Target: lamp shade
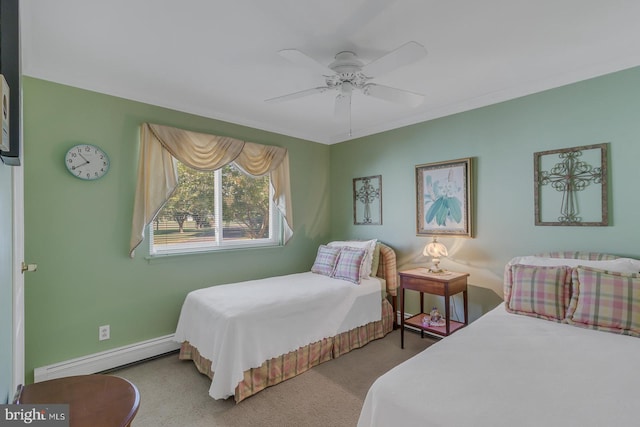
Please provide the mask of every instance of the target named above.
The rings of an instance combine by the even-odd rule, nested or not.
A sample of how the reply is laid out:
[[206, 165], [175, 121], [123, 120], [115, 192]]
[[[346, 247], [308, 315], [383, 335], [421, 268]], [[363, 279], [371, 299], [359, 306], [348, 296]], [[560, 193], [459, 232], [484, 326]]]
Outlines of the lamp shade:
[[426, 245], [423, 252], [423, 256], [429, 256], [439, 258], [439, 257], [448, 256], [448, 252], [446, 247], [441, 243], [437, 241], [437, 238], [434, 238], [434, 240]]

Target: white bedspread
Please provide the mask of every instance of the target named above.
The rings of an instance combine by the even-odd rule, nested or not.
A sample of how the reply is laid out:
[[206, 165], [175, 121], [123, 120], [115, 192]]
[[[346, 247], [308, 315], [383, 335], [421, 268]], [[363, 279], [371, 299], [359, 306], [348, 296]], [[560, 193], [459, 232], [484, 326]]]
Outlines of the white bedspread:
[[638, 409], [640, 402], [640, 339], [582, 328], [509, 313], [501, 305], [467, 327], [444, 339], [380, 377], [368, 391], [357, 426], [449, 426], [453, 427], [546, 426], [639, 426]]
[[174, 339], [179, 342], [188, 341], [199, 350], [201, 355], [212, 361], [214, 376], [209, 393], [214, 398], [225, 398], [234, 395], [235, 388], [242, 379], [244, 370], [260, 366], [264, 361], [287, 353], [309, 344], [371, 322], [381, 320], [381, 287], [385, 285], [382, 279], [372, 277], [363, 280], [360, 285], [308, 272], [232, 284], [215, 286], [190, 292], [184, 302]]

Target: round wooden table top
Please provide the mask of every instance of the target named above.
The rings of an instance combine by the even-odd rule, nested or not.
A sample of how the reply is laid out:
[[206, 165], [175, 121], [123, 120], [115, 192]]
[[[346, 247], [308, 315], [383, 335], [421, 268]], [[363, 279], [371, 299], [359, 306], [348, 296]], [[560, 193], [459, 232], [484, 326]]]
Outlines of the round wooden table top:
[[138, 410], [140, 399], [138, 390], [132, 383], [125, 379], [109, 375], [94, 374], [74, 376], [44, 381], [24, 386], [16, 403], [21, 404], [69, 404], [69, 427], [125, 427], [130, 425]]

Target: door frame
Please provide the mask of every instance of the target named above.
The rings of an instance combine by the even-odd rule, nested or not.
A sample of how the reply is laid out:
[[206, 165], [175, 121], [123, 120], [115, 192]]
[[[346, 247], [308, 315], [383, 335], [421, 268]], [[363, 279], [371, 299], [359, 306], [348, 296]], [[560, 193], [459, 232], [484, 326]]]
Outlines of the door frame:
[[12, 167], [13, 195], [13, 262], [14, 266], [13, 279], [13, 366], [13, 390], [16, 391], [18, 386], [24, 384], [25, 376], [25, 352], [24, 321], [25, 317], [24, 298], [24, 275], [22, 270], [22, 266], [24, 259], [24, 173], [23, 166]]

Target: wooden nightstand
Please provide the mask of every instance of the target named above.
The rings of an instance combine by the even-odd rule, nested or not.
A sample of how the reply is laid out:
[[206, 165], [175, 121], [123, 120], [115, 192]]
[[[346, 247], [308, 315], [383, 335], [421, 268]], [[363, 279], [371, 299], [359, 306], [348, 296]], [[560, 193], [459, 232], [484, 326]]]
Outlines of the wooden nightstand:
[[14, 400], [14, 404], [69, 404], [69, 427], [75, 427], [89, 426], [96, 427], [121, 426], [129, 427], [138, 410], [140, 401], [140, 395], [136, 386], [125, 379], [110, 375], [94, 374], [96, 375], [80, 375], [54, 379], [26, 385], [18, 390], [17, 395]]
[[[418, 328], [422, 334], [426, 332], [441, 336], [447, 336], [468, 324], [467, 278], [469, 274], [449, 271], [437, 274], [429, 273], [427, 268], [415, 268], [410, 270], [400, 271], [401, 327], [401, 348], [404, 348], [404, 332], [405, 324]], [[424, 293], [444, 296], [445, 314], [445, 326], [423, 326], [422, 319], [425, 315], [424, 304]], [[405, 289], [413, 290], [420, 292], [420, 313], [405, 320]], [[450, 296], [463, 292], [464, 316], [464, 324], [450, 319]]]

